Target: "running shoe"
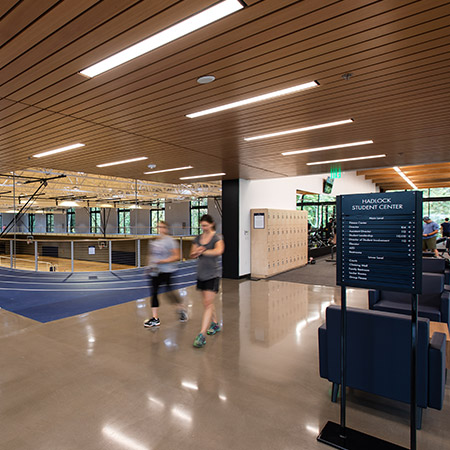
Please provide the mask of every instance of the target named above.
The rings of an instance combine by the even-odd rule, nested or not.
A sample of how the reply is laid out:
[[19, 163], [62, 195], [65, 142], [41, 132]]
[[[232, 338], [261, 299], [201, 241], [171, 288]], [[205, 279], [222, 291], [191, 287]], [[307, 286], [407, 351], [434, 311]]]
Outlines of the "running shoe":
[[212, 322], [208, 330], [207, 329], [207, 334], [209, 335], [213, 335], [222, 330], [219, 324], [215, 322]]
[[206, 339], [201, 332], [195, 339], [193, 345], [193, 346], [197, 348], [201, 348], [205, 346], [206, 344]]
[[155, 327], [161, 326], [160, 325], [160, 320], [161, 319], [152, 317], [152, 318], [144, 322], [144, 327], [150, 328]]
[[186, 312], [182, 310], [180, 310], [179, 313], [179, 321], [182, 322], [187, 322], [188, 320], [188, 316]]

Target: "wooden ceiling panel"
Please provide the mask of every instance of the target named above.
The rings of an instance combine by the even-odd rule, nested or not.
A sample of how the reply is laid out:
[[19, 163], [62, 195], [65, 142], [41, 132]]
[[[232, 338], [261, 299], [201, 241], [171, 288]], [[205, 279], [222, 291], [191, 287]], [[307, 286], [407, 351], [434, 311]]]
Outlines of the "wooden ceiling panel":
[[[134, 93], [143, 87], [151, 86], [149, 92], [139, 92], [136, 96], [140, 99], [143, 95], [161, 91], [161, 87], [155, 86], [157, 82], [166, 81], [167, 85], [182, 91], [186, 88], [180, 85], [183, 81], [195, 86], [193, 82], [201, 74], [208, 73], [209, 69], [218, 69], [217, 63], [222, 64], [234, 65], [238, 59], [247, 57], [247, 52], [242, 52], [243, 39], [250, 53], [254, 54], [258, 46], [265, 42], [261, 34], [265, 29], [273, 24], [274, 18], [282, 23], [292, 21], [293, 10], [298, 15], [307, 8], [300, 8], [298, 4], [280, 10], [280, 12], [265, 16], [275, 5], [271, 2], [261, 2], [255, 12], [246, 11], [241, 21], [248, 20], [258, 15], [262, 16], [261, 20], [256, 21], [245, 24], [245, 34], [242, 39], [236, 40], [236, 34], [232, 32], [222, 33], [218, 30], [217, 36], [212, 35], [210, 30], [203, 36], [195, 38], [195, 42], [183, 44], [180, 48], [172, 50], [174, 58], [167, 57], [167, 51], [160, 50], [161, 57], [158, 61], [158, 56], [154, 54], [151, 64], [137, 70], [130, 71], [120, 67], [111, 72], [103, 75], [99, 78], [90, 80], [62, 94], [71, 100], [56, 105], [55, 100], [51, 98], [40, 105], [69, 114], [86, 110], [91, 105], [98, 106], [96, 98], [99, 94], [106, 100], [119, 98], [124, 94], [119, 88], [124, 88], [125, 93]], [[282, 4], [296, 3], [292, 0], [285, 0], [277, 5], [281, 8]], [[234, 55], [234, 61], [227, 61], [224, 57], [228, 55]], [[290, 25], [294, 31], [300, 26], [300, 22]], [[123, 77], [118, 77], [116, 72], [126, 71]], [[287, 32], [280, 27], [280, 35]], [[73, 109], [65, 109], [73, 105]], [[122, 100], [129, 101], [130, 97]], [[325, 3], [333, 3], [329, 0]], [[276, 32], [271, 30], [272, 35]]]
[[2, 17], [2, 23], [1, 21], [2, 30], [0, 40], [0, 47], [15, 37], [19, 36], [22, 31], [46, 12], [51, 10], [60, 0], [40, 0], [37, 2], [34, 0], [23, 0], [16, 3], [15, 7], [10, 10], [6, 16]]
[[[34, 164], [31, 154], [82, 141], [87, 147], [39, 160], [39, 164], [59, 170], [71, 170], [142, 179], [149, 163], [156, 164], [158, 169], [192, 165], [191, 174], [226, 172], [226, 178], [268, 178], [327, 172], [330, 165], [306, 166], [306, 162], [384, 153], [386, 158], [341, 163], [342, 170], [351, 170], [384, 167], [373, 174], [360, 173], [382, 186], [404, 186], [404, 180], [392, 177], [392, 165], [406, 166], [450, 161], [449, 103], [450, 99], [450, 1], [430, 2], [407, 0], [349, 0], [339, 1], [251, 0], [243, 10], [93, 79], [86, 79], [77, 72], [161, 29], [213, 4], [217, 0], [126, 0], [108, 3], [92, 0], [65, 2], [43, 0], [30, 9], [31, 0], [2, 3], [0, 13], [10, 11], [5, 17], [5, 45], [0, 48], [0, 61], [7, 61], [0, 76], [0, 140], [3, 168], [22, 169]], [[319, 80], [320, 86], [304, 92], [196, 119], [185, 118], [187, 113], [287, 87], [315, 79]], [[356, 119], [353, 124], [254, 142], [245, 142], [243, 137], [349, 118]], [[283, 157], [281, 151], [328, 145], [373, 138], [373, 145]], [[416, 183], [446, 183], [446, 177], [440, 169], [405, 171]], [[131, 158], [135, 156], [148, 156], [146, 161], [101, 169], [96, 164]], [[156, 181], [177, 183], [184, 172], [152, 175]], [[217, 78], [213, 85], [197, 86], [196, 77], [213, 73]], [[349, 71], [354, 75], [345, 82], [341, 76]]]
[[[303, 55], [307, 50], [305, 40], [317, 54], [316, 46], [320, 43], [310, 43], [312, 30], [301, 31], [294, 33], [302, 24], [305, 18], [301, 17], [297, 22], [293, 20], [291, 34], [286, 35], [286, 29], [287, 25], [279, 27], [280, 39], [273, 39], [265, 43], [263, 36], [257, 35], [242, 39], [249, 48], [248, 52], [232, 53], [227, 59], [221, 49], [216, 52], [221, 56], [220, 65], [226, 67], [225, 72], [221, 72], [216, 62], [214, 72], [218, 77], [218, 81], [209, 88], [196, 86], [193, 82], [195, 78], [195, 73], [183, 73], [180, 77], [167, 79], [165, 73], [159, 74], [159, 79], [148, 79], [148, 88], [143, 90], [135, 89], [133, 85], [129, 86], [131, 93], [125, 97], [118, 97], [113, 101], [106, 104], [102, 104], [100, 110], [109, 111], [119, 102], [118, 109], [133, 107], [132, 99], [138, 99], [138, 105], [146, 102], [146, 95], [158, 93], [158, 99], [154, 100], [167, 109], [167, 104], [171, 97], [165, 98], [165, 102], [161, 103], [160, 99], [164, 96], [163, 88], [168, 87], [174, 92], [173, 96], [182, 105], [179, 114], [186, 114], [186, 103], [192, 108], [201, 109], [205, 104], [203, 98], [214, 95], [216, 104], [229, 99], [231, 83], [236, 83], [236, 75], [239, 74], [239, 89], [232, 89], [237, 101], [240, 97], [235, 94], [242, 92], [241, 97], [246, 99], [250, 92], [258, 91], [261, 87], [257, 85], [255, 75], [260, 72], [259, 77], [263, 80], [272, 79], [272, 86], [279, 86], [282, 82], [279, 72], [270, 72], [270, 69], [277, 69], [291, 75], [287, 82], [300, 79], [298, 70], [311, 57], [307, 53], [304, 60]], [[326, 43], [332, 43], [335, 51], [338, 38], [346, 35], [337, 36], [330, 33], [327, 25], [321, 24], [322, 29], [316, 30], [321, 40], [325, 39], [322, 35], [327, 29], [328, 35]], [[308, 67], [315, 68], [314, 72], [301, 76], [309, 81], [317, 74], [318, 64], [330, 59], [331, 49], [328, 56], [322, 57], [321, 61], [310, 62]], [[94, 110], [81, 110], [75, 114], [82, 113], [81, 118], [100, 109], [97, 103]], [[205, 55], [210, 59], [217, 59], [213, 53]], [[353, 42], [359, 43], [362, 37], [356, 37]], [[202, 67], [205, 73], [209, 72], [209, 67]], [[167, 114], [174, 116], [175, 111], [168, 111]], [[251, 72], [244, 72], [245, 67], [249, 68]], [[195, 101], [197, 95], [199, 99], [197, 107]], [[75, 110], [63, 111], [72, 114]], [[154, 108], [154, 104], [149, 104], [148, 108]], [[233, 76], [232, 80], [227, 81], [227, 77]], [[298, 42], [293, 49], [292, 42]], [[160, 79], [164, 80], [162, 84], [154, 84], [162, 80]], [[259, 52], [261, 55], [260, 59], [256, 58]], [[96, 119], [96, 114], [89, 118]], [[368, 57], [377, 55], [378, 51], [373, 54]], [[350, 30], [353, 36], [355, 30]], [[241, 40], [238, 48], [242, 47]], [[285, 57], [290, 57], [286, 62]], [[172, 85], [177, 82], [177, 86]]]

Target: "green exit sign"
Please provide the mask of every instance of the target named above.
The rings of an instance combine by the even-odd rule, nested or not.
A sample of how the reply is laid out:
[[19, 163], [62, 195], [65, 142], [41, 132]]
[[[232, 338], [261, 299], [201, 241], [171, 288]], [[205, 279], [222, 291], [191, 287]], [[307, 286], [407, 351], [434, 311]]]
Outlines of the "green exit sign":
[[341, 178], [341, 168], [339, 167], [331, 167], [330, 176], [333, 179], [337, 178]]

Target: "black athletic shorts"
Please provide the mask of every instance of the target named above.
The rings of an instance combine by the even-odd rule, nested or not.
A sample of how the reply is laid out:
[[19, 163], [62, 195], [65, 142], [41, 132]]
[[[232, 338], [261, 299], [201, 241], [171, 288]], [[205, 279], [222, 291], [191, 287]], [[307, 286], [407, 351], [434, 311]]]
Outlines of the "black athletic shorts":
[[198, 280], [197, 278], [197, 289], [203, 291], [212, 291], [216, 293], [219, 291], [220, 278], [219, 277], [207, 280]]

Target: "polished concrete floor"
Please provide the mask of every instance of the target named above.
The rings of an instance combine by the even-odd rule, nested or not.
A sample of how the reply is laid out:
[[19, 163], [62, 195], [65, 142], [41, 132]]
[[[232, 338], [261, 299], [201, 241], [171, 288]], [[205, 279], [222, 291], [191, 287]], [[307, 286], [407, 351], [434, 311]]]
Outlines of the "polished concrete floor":
[[[202, 309], [199, 296], [193, 287], [183, 290], [191, 315], [189, 323], [179, 323], [168, 304], [163, 303], [161, 310], [161, 328], [154, 330], [141, 326], [151, 310], [144, 299], [45, 324], [41, 324], [0, 310], [0, 448], [7, 450], [149, 450], [194, 449], [199, 450], [324, 449], [328, 447], [315, 441], [319, 430], [328, 420], [339, 420], [339, 405], [330, 403], [330, 384], [318, 375], [317, 327], [322, 323], [325, 309], [330, 303], [339, 301], [338, 288], [274, 281], [224, 281], [217, 303], [224, 324], [222, 333], [208, 338], [204, 349], [193, 349], [192, 341], [198, 331]], [[350, 392], [348, 398], [348, 425], [406, 447], [409, 443], [408, 406], [358, 392]], [[444, 411], [428, 410], [424, 413], [423, 430], [418, 432], [419, 449], [450, 449], [450, 386], [447, 387]], [[367, 307], [366, 291], [349, 289], [349, 305]]]

